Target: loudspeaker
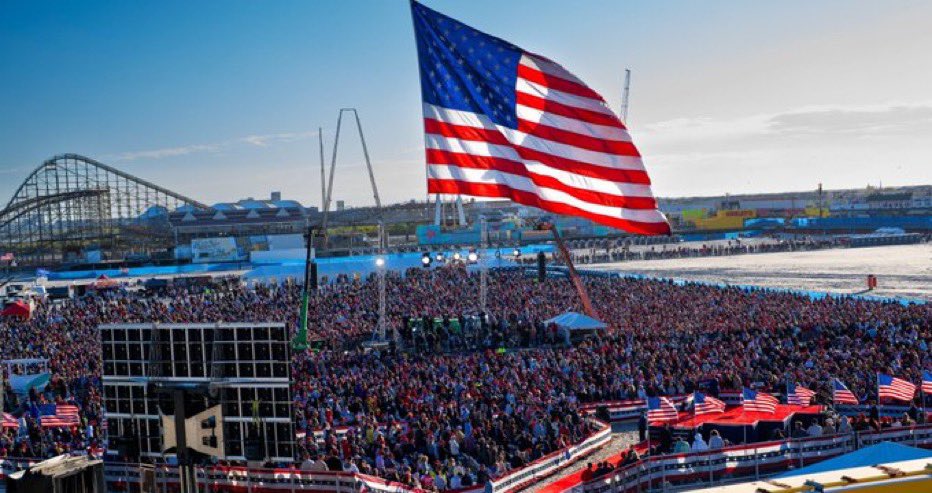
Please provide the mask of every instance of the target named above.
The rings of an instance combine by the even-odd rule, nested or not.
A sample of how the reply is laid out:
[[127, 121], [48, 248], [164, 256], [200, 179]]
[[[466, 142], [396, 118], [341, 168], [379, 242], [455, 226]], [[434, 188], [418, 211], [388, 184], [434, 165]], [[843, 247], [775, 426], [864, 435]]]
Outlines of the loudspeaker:
[[[217, 405], [185, 420], [185, 436], [188, 448], [207, 455], [217, 457], [224, 457], [224, 430], [222, 424], [222, 406]], [[163, 437], [162, 452], [172, 448], [176, 447], [174, 417], [161, 415]]]
[[538, 252], [537, 257], [537, 266], [538, 282], [545, 282], [547, 274], [546, 269], [546, 255], [542, 252]]
[[255, 425], [250, 425], [245, 442], [245, 448], [244, 455], [247, 461], [263, 461], [265, 457], [263, 442]]

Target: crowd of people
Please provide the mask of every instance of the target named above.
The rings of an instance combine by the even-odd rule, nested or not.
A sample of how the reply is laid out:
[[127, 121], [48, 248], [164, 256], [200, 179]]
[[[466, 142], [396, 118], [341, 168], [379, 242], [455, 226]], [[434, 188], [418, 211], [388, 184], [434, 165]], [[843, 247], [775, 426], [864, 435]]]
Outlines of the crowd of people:
[[792, 251], [805, 251], [837, 247], [839, 243], [834, 240], [821, 240], [810, 238], [795, 240], [789, 240], [774, 238], [757, 238], [753, 239], [743, 239], [722, 240], [711, 242], [701, 242], [675, 243], [646, 246], [633, 245], [620, 240], [613, 241], [570, 243], [569, 247], [575, 264], [585, 264], [630, 261], [739, 255], [744, 254], [785, 252]]
[[[397, 344], [371, 351], [357, 343], [370, 337], [378, 319], [378, 283], [375, 276], [361, 279], [344, 276], [326, 281], [310, 302], [310, 337], [324, 344], [293, 357], [295, 427], [307, 434], [298, 445], [298, 460], [307, 465], [366, 472], [428, 489], [442, 490], [482, 483], [584, 438], [595, 430], [579, 411], [581, 404], [658, 395], [684, 395], [711, 381], [724, 390], [756, 384], [759, 389], [778, 391], [788, 379], [819, 392], [818, 401], [827, 402], [831, 378], [840, 378], [863, 401], [874, 399], [874, 374], [880, 371], [918, 382], [923, 368], [931, 367], [932, 309], [927, 305], [825, 297], [607, 276], [583, 278], [598, 315], [609, 326], [596, 336], [573, 345], [553, 336], [554, 327], [543, 322], [568, 310], [583, 311], [571, 281], [562, 277], [539, 282], [521, 270], [496, 270], [489, 274], [486, 311], [479, 310], [479, 276], [461, 264], [387, 273], [387, 316]], [[24, 418], [26, 430], [5, 429], [0, 435], [0, 455], [52, 455], [58, 451], [103, 447], [99, 391], [100, 352], [96, 327], [101, 323], [285, 321], [293, 331], [298, 323], [301, 287], [295, 284], [248, 284], [237, 278], [219, 278], [205, 285], [169, 286], [154, 292], [135, 287], [98, 291], [79, 298], [54, 302], [40, 300], [30, 320], [0, 320], [0, 354], [4, 358], [49, 358], [53, 381], [44, 391], [14, 398], [8, 386], [5, 411]], [[82, 423], [69, 428], [40, 428], [30, 408], [45, 402], [74, 403], [82, 409]], [[414, 320], [442, 321], [436, 332], [447, 336], [416, 347], [410, 329]], [[472, 344], [456, 342], [453, 326], [464, 330], [477, 320], [483, 335]]]

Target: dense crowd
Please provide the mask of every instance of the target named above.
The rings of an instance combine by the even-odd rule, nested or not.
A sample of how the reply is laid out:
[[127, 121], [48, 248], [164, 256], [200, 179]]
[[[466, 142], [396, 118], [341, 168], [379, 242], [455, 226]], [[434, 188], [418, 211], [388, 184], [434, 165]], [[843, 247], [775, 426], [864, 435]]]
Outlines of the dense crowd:
[[[303, 466], [359, 470], [435, 490], [478, 484], [584, 438], [594, 429], [578, 412], [580, 404], [661, 394], [684, 394], [711, 380], [724, 389], [752, 385], [776, 391], [789, 379], [820, 392], [820, 402], [827, 402], [829, 379], [839, 377], [862, 399], [873, 399], [874, 372], [882, 371], [918, 382], [922, 368], [929, 368], [932, 337], [932, 307], [829, 297], [817, 299], [795, 294], [621, 278], [614, 276], [584, 278], [598, 315], [609, 327], [595, 337], [569, 347], [544, 321], [567, 310], [582, 311], [570, 280], [556, 277], [540, 284], [520, 270], [494, 272], [489, 276], [487, 312], [479, 312], [479, 276], [458, 265], [387, 274], [387, 314], [400, 342], [378, 350], [363, 350], [355, 343], [370, 336], [379, 314], [376, 278], [341, 277], [326, 282], [311, 302], [311, 336], [323, 349], [295, 355], [293, 368], [296, 429], [308, 432], [298, 447]], [[225, 278], [206, 285], [170, 287], [152, 293], [138, 288], [109, 290], [62, 302], [40, 302], [31, 320], [0, 320], [1, 357], [49, 357], [54, 382], [45, 390], [13, 401], [8, 391], [7, 410], [26, 417], [28, 432], [5, 430], [0, 436], [0, 455], [50, 455], [56, 451], [101, 446], [98, 323], [147, 322], [286, 321], [293, 330], [297, 322], [301, 288], [293, 283], [248, 285], [239, 279]], [[77, 403], [83, 410], [82, 424], [68, 429], [39, 429], [28, 411], [32, 405], [51, 401]], [[437, 331], [448, 335], [414, 348], [410, 320], [443, 320]], [[451, 337], [454, 326], [463, 330], [477, 319], [484, 336], [467, 345]]]
[[638, 247], [625, 242], [625, 240], [585, 242], [570, 245], [574, 264], [584, 264], [628, 261], [725, 256], [746, 254], [803, 251], [831, 248], [838, 246], [838, 242], [833, 240], [818, 240], [814, 239], [788, 240], [773, 238], [760, 238], [748, 240], [737, 239], [704, 243], [697, 242], [665, 244], [646, 247]]

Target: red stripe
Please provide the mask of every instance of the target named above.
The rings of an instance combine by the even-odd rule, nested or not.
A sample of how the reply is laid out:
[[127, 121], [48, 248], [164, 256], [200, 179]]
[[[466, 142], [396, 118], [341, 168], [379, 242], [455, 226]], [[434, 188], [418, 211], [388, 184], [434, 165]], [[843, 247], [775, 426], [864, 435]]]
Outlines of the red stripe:
[[627, 129], [616, 116], [600, 112], [575, 107], [549, 100], [533, 95], [517, 91], [516, 94], [516, 103], [525, 106], [552, 113], [558, 115], [590, 123], [607, 126], [611, 126], [623, 129]]
[[649, 197], [638, 197], [614, 195], [570, 186], [553, 177], [530, 172], [522, 163], [499, 158], [480, 156], [434, 149], [427, 149], [427, 164], [442, 165], [453, 165], [465, 168], [493, 170], [526, 177], [532, 180], [536, 185], [565, 192], [583, 201], [607, 206], [631, 209], [657, 209], [656, 199]]
[[517, 152], [522, 159], [533, 160], [554, 168], [586, 176], [618, 182], [637, 184], [650, 185], [650, 179], [645, 170], [627, 170], [596, 165], [553, 155], [513, 144], [506, 139], [504, 135], [496, 131], [447, 123], [425, 118], [425, 131], [429, 134], [439, 135], [445, 137], [509, 146]]
[[480, 184], [455, 180], [446, 180], [428, 179], [428, 193], [455, 194], [462, 194], [478, 196], [508, 198], [518, 203], [535, 207], [559, 214], [585, 217], [601, 224], [639, 234], [652, 235], [670, 235], [670, 228], [666, 222], [651, 223], [625, 220], [593, 213], [563, 203], [547, 201], [532, 193], [514, 189], [502, 184]]
[[526, 80], [552, 89], [571, 94], [595, 100], [599, 102], [604, 102], [602, 96], [583, 84], [561, 78], [551, 74], [546, 73], [525, 65], [519, 64], [517, 71], [517, 76]]
[[640, 154], [632, 142], [609, 140], [568, 131], [523, 119], [518, 119], [518, 130], [552, 141], [574, 146], [580, 148], [614, 155], [640, 157]]

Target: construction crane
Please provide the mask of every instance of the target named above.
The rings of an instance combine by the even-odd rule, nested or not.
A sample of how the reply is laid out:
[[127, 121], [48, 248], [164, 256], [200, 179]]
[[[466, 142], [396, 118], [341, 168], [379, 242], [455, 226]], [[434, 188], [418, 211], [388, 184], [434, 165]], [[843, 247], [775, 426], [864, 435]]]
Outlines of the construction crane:
[[539, 223], [537, 227], [538, 230], [547, 230], [551, 231], [558, 249], [562, 255], [568, 268], [570, 278], [580, 298], [585, 314], [595, 319], [599, 318], [593, 306], [585, 286], [574, 265], [569, 251], [566, 247], [560, 234], [556, 226], [552, 223], [546, 220]]

